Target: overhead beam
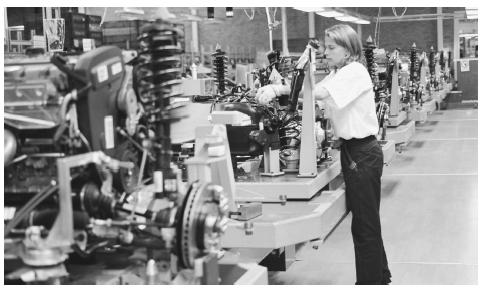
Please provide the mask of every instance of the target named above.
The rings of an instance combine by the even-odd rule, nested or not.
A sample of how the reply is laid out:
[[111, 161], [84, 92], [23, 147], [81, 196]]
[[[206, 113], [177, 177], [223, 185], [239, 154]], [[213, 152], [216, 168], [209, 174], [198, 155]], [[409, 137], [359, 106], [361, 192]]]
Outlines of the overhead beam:
[[[384, 16], [380, 17], [380, 22], [394, 22], [415, 21], [425, 21], [442, 19], [453, 19], [454, 15], [453, 13], [434, 13], [430, 14], [423, 14], [409, 15], [405, 15], [401, 17], [393, 16]], [[376, 20], [376, 16], [375, 18], [374, 16], [373, 21]]]

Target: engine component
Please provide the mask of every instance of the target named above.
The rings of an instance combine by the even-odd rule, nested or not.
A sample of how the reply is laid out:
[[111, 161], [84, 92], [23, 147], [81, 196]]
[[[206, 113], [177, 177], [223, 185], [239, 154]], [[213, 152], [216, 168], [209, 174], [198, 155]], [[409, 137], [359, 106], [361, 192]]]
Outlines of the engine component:
[[[77, 113], [79, 129], [85, 136], [91, 147], [95, 151], [100, 150], [109, 151], [115, 147], [118, 141], [115, 128], [118, 124], [119, 118], [117, 104], [117, 99], [121, 90], [125, 74], [124, 64], [121, 50], [113, 46], [104, 46], [88, 52], [82, 55], [78, 60], [73, 70], [70, 74], [71, 87], [78, 90], [77, 95]], [[82, 81], [77, 80], [81, 77]]]
[[225, 52], [220, 49], [222, 48], [218, 45], [215, 52], [211, 55], [212, 57], [213, 75], [218, 88], [218, 92], [220, 95], [224, 95], [226, 87], [227, 69], [227, 63], [228, 59]]

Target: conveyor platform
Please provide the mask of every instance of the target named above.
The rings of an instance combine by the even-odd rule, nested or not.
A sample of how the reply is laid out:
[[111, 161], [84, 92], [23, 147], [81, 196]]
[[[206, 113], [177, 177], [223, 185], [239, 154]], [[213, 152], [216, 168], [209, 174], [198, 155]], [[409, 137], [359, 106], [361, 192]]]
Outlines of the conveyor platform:
[[[90, 265], [69, 265], [70, 281], [64, 284], [85, 285], [145, 285], [145, 274], [146, 270], [145, 265], [141, 264], [144, 261], [136, 261], [135, 258], [144, 259], [146, 255], [135, 256], [133, 255], [131, 260], [132, 264], [124, 268], [115, 268], [107, 266], [102, 263]], [[219, 261], [219, 268], [220, 284], [235, 285], [268, 285], [268, 276], [266, 267], [261, 266], [251, 260], [247, 257], [241, 258], [239, 254], [228, 251], [227, 250]], [[162, 263], [158, 262], [158, 267], [159, 273], [156, 277], [156, 282], [168, 284], [191, 284], [175, 280], [175, 282], [170, 282], [170, 274], [165, 270], [168, 265], [166, 262]], [[250, 260], [249, 262], [244, 260]]]
[[[248, 221], [242, 221], [230, 220], [227, 230], [221, 240], [221, 246], [225, 248], [265, 248], [274, 249], [308, 241], [314, 239], [322, 238], [326, 237], [329, 233], [346, 213], [345, 192], [343, 187], [336, 190], [329, 190], [323, 191], [308, 201], [287, 201], [284, 205], [280, 203], [263, 203], [263, 215]], [[261, 252], [266, 251], [261, 249]]]
[[328, 184], [340, 174], [341, 166], [339, 159], [339, 151], [336, 150], [332, 152], [332, 160], [322, 163], [318, 170], [317, 176], [313, 178], [298, 178], [296, 173], [287, 173], [281, 176], [275, 177], [256, 176], [254, 180], [242, 182], [236, 182], [236, 201], [246, 201], [277, 202], [295, 199], [311, 199], [321, 189]]
[[424, 102], [422, 107], [419, 107], [411, 109], [408, 114], [408, 119], [412, 121], [419, 122], [425, 122], [427, 119], [429, 114], [433, 113], [436, 109], [438, 96], [437, 96], [430, 100], [431, 101]]
[[389, 118], [388, 123], [388, 127], [397, 127], [402, 124], [401, 123], [407, 119], [407, 113], [404, 111], [399, 111], [399, 113], [398, 114], [394, 116], [390, 115]]
[[397, 144], [404, 143], [408, 142], [415, 132], [415, 122], [413, 121], [409, 121], [404, 124], [402, 124], [399, 126], [395, 128], [388, 128], [386, 134], [386, 139], [388, 140], [392, 140]]
[[383, 152], [384, 158], [384, 164], [386, 164], [390, 163], [390, 162], [393, 157], [395, 153], [395, 142], [392, 140], [379, 140], [379, 145], [380, 143]]

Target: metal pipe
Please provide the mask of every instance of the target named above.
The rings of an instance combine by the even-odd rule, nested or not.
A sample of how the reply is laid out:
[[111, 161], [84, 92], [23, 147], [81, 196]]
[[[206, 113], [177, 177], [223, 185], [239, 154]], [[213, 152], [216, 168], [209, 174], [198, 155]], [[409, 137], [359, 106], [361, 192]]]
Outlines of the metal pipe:
[[273, 34], [272, 32], [273, 28], [273, 24], [270, 17], [269, 11], [269, 7], [265, 7], [268, 24], [269, 36], [269, 51], [272, 51], [273, 49]]
[[286, 7], [282, 7], [281, 9], [282, 29], [282, 51], [284, 56], [288, 56], [289, 55], [288, 44], [287, 23], [287, 18], [286, 11]]

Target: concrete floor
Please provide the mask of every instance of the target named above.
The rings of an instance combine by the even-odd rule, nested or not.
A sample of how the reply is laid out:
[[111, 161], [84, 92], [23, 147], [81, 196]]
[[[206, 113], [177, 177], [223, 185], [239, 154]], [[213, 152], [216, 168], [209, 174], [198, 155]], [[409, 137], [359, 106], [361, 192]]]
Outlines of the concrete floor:
[[[429, 285], [478, 284], [477, 241], [477, 143], [477, 108], [436, 111], [428, 117], [428, 121], [423, 124], [417, 124], [416, 133], [401, 154], [396, 154], [389, 166], [385, 167], [382, 180], [381, 220], [384, 243], [392, 275], [392, 284], [425, 284]], [[353, 245], [350, 231], [351, 215], [350, 213], [323, 243], [308, 243], [298, 250], [295, 261], [286, 272], [270, 273], [269, 284], [341, 284], [350, 285], [356, 283]]]

